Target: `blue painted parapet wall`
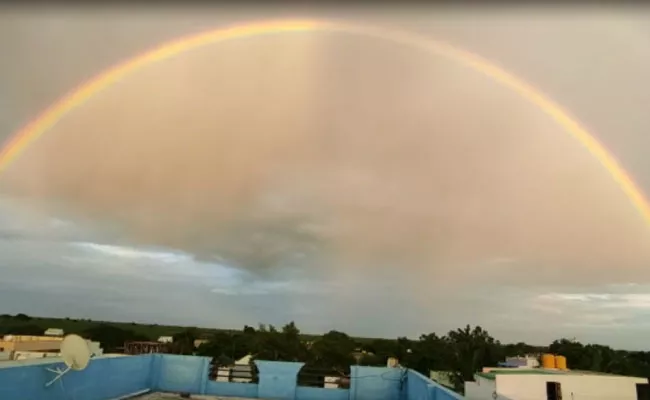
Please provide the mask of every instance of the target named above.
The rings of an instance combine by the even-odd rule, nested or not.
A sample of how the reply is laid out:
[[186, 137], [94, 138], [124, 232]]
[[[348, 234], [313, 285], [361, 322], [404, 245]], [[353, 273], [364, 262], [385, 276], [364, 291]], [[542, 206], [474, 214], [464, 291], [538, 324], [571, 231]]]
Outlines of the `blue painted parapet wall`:
[[151, 388], [152, 356], [131, 357], [98, 358], [91, 361], [87, 368], [81, 371], [70, 371], [49, 387], [44, 386], [56, 375], [45, 368], [65, 368], [64, 363], [37, 363], [20, 366], [13, 366], [17, 364], [12, 362], [12, 366], [5, 366], [0, 363], [0, 400], [68, 400], [73, 399], [96, 400], [107, 400]]
[[0, 400], [109, 400], [127, 397], [147, 391], [186, 393], [206, 395], [283, 400], [455, 400], [463, 398], [414, 371], [390, 368], [351, 366], [350, 389], [329, 389], [297, 386], [297, 376], [304, 363], [255, 361], [259, 372], [259, 383], [235, 383], [210, 381], [208, 377], [210, 358], [191, 356], [154, 354], [150, 355], [116, 357], [100, 357], [93, 359], [84, 371], [70, 371], [50, 387], [44, 385], [55, 376], [45, 368], [63, 367], [61, 362], [47, 363], [43, 360], [21, 364], [13, 363], [0, 363]]

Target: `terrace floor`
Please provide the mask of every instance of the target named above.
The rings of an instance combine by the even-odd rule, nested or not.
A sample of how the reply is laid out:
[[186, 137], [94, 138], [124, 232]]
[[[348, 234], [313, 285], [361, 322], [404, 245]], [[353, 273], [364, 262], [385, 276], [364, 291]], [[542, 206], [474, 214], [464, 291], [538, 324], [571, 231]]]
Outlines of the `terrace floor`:
[[[150, 393], [132, 398], [134, 400], [179, 400], [183, 399], [179, 394], [171, 393], [164, 393], [158, 392], [156, 393]], [[196, 395], [192, 395], [189, 399], [200, 400], [255, 400], [250, 398], [228, 397], [214, 396]]]

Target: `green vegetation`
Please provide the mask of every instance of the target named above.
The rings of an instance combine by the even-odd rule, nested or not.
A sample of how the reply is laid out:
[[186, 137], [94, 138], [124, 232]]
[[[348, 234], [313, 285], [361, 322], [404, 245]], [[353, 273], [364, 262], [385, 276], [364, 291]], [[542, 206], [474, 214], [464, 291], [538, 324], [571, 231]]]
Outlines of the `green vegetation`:
[[[33, 334], [42, 334], [47, 328], [58, 328], [62, 329], [67, 333], [79, 333], [100, 325], [108, 325], [121, 329], [130, 330], [151, 340], [155, 340], [161, 336], [172, 336], [177, 333], [183, 331], [185, 327], [150, 324], [145, 324], [133, 322], [121, 322], [93, 321], [88, 319], [54, 318], [30, 317], [23, 314], [18, 314], [15, 316], [5, 314], [0, 316], [0, 334], [14, 333], [9, 331], [26, 326], [31, 326], [39, 330]], [[200, 329], [207, 334], [213, 333], [218, 330], [210, 329]]]
[[[226, 365], [250, 353], [257, 359], [281, 361], [304, 361], [309, 367], [333, 370], [345, 375], [353, 364], [381, 366], [386, 364], [388, 357], [397, 357], [402, 365], [416, 370], [428, 376], [430, 371], [449, 371], [449, 377], [457, 391], [462, 391], [464, 381], [472, 380], [474, 374], [487, 366], [494, 366], [508, 356], [549, 352], [566, 356], [570, 369], [644, 377], [650, 375], [650, 352], [614, 350], [607, 346], [584, 344], [564, 339], [556, 340], [548, 346], [532, 346], [524, 343], [502, 344], [480, 327], [466, 327], [451, 331], [442, 337], [434, 333], [423, 335], [416, 341], [403, 337], [395, 339], [361, 339], [351, 337], [342, 332], [331, 331], [321, 336], [302, 334], [293, 321], [278, 330], [273, 326], [246, 327], [242, 330], [223, 330], [126, 323], [100, 322], [87, 320], [31, 318], [23, 314], [14, 316], [0, 315], [0, 334], [42, 334], [46, 328], [61, 328], [67, 333], [76, 333], [93, 340], [99, 341], [107, 352], [117, 351], [125, 341], [140, 340], [155, 340], [160, 336], [173, 336], [174, 340], [170, 351], [179, 354], [194, 354], [213, 357], [213, 364]], [[194, 340], [201, 338], [209, 341], [194, 349]]]

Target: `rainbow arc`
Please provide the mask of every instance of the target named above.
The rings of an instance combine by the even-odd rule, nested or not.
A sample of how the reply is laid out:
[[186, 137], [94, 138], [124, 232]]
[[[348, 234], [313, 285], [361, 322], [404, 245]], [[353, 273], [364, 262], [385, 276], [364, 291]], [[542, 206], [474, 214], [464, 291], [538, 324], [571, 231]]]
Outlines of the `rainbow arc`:
[[619, 186], [647, 224], [650, 225], [650, 206], [642, 192], [629, 175], [620, 165], [612, 154], [589, 132], [556, 103], [533, 86], [500, 67], [477, 55], [449, 44], [416, 34], [397, 30], [346, 22], [315, 20], [283, 20], [241, 24], [226, 28], [218, 29], [177, 39], [134, 57], [107, 70], [74, 90], [52, 105], [13, 136], [0, 151], [0, 174], [6, 170], [28, 147], [49, 130], [62, 118], [103, 90], [138, 70], [147, 66], [204, 46], [241, 38], [287, 33], [324, 31], [329, 32], [339, 32], [381, 39], [451, 59], [462, 65], [472, 68], [517, 93], [525, 100], [533, 104], [555, 121], [562, 129], [580, 142], [602, 165]]

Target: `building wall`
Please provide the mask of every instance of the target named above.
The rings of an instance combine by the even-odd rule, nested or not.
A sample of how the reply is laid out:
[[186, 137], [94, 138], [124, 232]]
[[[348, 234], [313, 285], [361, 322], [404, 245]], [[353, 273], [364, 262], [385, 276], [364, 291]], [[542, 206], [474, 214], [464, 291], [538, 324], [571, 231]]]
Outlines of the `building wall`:
[[444, 386], [449, 387], [453, 387], [453, 383], [451, 379], [451, 376], [449, 371], [430, 371], [430, 376], [429, 374], [430, 379]]
[[297, 375], [303, 363], [292, 363], [261, 361], [256, 362], [259, 372], [259, 384], [217, 382], [208, 380], [210, 358], [189, 356], [155, 354], [149, 355], [93, 358], [87, 368], [81, 371], [71, 371], [62, 377], [62, 381], [46, 388], [45, 384], [55, 376], [45, 368], [63, 367], [61, 361], [53, 362], [46, 359], [0, 363], [0, 400], [109, 400], [150, 390], [157, 391], [189, 392], [195, 395], [229, 396], [286, 400], [455, 400], [463, 398], [443, 388], [417, 372], [398, 369], [352, 366], [351, 389], [297, 388]]
[[82, 371], [70, 371], [61, 378], [64, 384], [57, 382], [46, 388], [45, 383], [52, 379], [55, 375], [44, 368], [63, 368], [63, 363], [48, 363], [28, 364], [31, 360], [24, 361], [22, 366], [13, 366], [0, 369], [0, 400], [67, 400], [74, 399], [97, 400], [111, 399], [141, 391], [149, 387], [151, 366], [151, 356], [137, 357], [101, 358], [92, 360], [86, 369]]
[[456, 393], [434, 382], [430, 379], [415, 371], [408, 370], [406, 377], [406, 384], [402, 391], [401, 399], [412, 400], [456, 400], [464, 398]]
[[54, 338], [48, 337], [45, 339], [40, 338], [38, 339], [29, 339], [17, 340], [15, 337], [10, 340], [0, 340], [0, 351], [8, 352], [15, 351], [48, 351], [59, 350], [61, 345], [61, 341]]
[[465, 395], [466, 399], [471, 400], [493, 400], [493, 393], [497, 391], [496, 381], [487, 379], [477, 376], [475, 376], [476, 381], [472, 382], [465, 382]]
[[[390, 400], [399, 398], [402, 388], [404, 373], [401, 369], [396, 368], [378, 367], [352, 366], [350, 378], [351, 384], [350, 388], [351, 398], [357, 400]], [[323, 389], [327, 391], [332, 389]]]
[[636, 383], [647, 383], [647, 379], [643, 378], [624, 377], [620, 376], [559, 374], [555, 375], [542, 374], [538, 375], [496, 375], [496, 382], [498, 400], [516, 400], [520, 399], [531, 400], [546, 400], [546, 382], [552, 381], [561, 383], [563, 398], [569, 400], [606, 400], [610, 399], [623, 400], [636, 400]]
[[101, 348], [101, 344], [98, 342], [96, 342], [88, 340], [87, 342], [91, 353], [97, 356], [103, 355], [103, 348]]
[[31, 335], [4, 335], [2, 340], [5, 341], [51, 341], [56, 340], [61, 341], [64, 339], [60, 337], [43, 336]]
[[59, 357], [60, 353], [58, 352], [42, 352], [20, 351], [15, 351], [13, 354], [13, 360], [20, 360], [40, 358]]

